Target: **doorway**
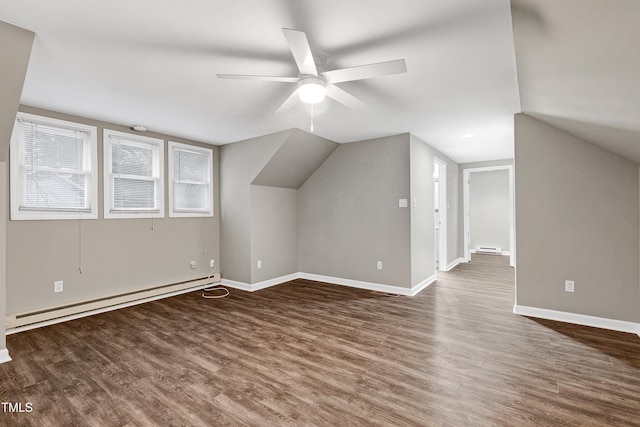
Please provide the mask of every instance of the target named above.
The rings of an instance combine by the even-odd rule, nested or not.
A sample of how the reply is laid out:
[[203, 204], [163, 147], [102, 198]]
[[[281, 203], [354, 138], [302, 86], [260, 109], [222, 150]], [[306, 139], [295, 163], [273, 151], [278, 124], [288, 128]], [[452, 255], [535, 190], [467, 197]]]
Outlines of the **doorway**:
[[[471, 237], [477, 237], [478, 232], [473, 236], [471, 208], [474, 190], [471, 184], [473, 175], [479, 178], [482, 173], [489, 172], [503, 171], [508, 173], [507, 179], [508, 181], [500, 197], [504, 199], [505, 209], [505, 221], [508, 222], [508, 235], [506, 238], [506, 244], [501, 248], [494, 244], [487, 245], [486, 250], [499, 252], [510, 257], [510, 266], [515, 268], [515, 242], [514, 219], [514, 205], [513, 166], [509, 165], [488, 167], [463, 169], [463, 192], [464, 226], [464, 255], [467, 262], [471, 261], [471, 252], [477, 249], [478, 243]], [[507, 249], [508, 243], [508, 251], [503, 249]]]
[[434, 241], [435, 267], [436, 271], [448, 271], [447, 246], [447, 213], [448, 209], [447, 192], [447, 163], [440, 159], [434, 157], [434, 172], [433, 176], [434, 188]]

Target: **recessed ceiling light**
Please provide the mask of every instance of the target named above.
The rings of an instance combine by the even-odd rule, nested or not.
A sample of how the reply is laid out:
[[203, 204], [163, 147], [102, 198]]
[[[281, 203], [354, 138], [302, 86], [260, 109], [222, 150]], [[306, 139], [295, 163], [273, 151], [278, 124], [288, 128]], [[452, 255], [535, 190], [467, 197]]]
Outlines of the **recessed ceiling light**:
[[135, 125], [131, 126], [131, 129], [138, 132], [145, 132], [147, 131], [147, 127], [142, 125]]
[[471, 138], [475, 135], [470, 133], [466, 133], [460, 136], [462, 138]]

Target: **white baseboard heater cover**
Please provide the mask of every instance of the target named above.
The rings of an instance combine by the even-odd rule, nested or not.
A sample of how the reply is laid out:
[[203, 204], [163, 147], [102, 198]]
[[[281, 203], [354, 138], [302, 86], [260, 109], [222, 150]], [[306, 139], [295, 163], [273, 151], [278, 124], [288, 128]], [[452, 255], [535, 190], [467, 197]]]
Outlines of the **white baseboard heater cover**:
[[501, 247], [483, 246], [476, 246], [475, 252], [480, 253], [502, 253], [502, 249]]
[[216, 273], [210, 279], [204, 278], [167, 285], [159, 286], [129, 293], [116, 295], [79, 303], [53, 307], [47, 309], [10, 315], [6, 315], [6, 325], [7, 333], [10, 333], [73, 319], [151, 301], [192, 291], [203, 287], [208, 284], [220, 282], [220, 274]]

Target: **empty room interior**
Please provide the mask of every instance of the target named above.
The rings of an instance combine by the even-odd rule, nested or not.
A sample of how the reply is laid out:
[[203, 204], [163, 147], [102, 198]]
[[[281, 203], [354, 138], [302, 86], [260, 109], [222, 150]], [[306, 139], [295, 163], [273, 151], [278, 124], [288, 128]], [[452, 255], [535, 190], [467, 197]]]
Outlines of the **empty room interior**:
[[640, 426], [640, 2], [633, 0], [406, 0], [402, 1], [218, 0], [162, 1], [0, 0], [0, 324], [0, 426], [113, 425], [377, 425], [384, 426], [587, 425]]

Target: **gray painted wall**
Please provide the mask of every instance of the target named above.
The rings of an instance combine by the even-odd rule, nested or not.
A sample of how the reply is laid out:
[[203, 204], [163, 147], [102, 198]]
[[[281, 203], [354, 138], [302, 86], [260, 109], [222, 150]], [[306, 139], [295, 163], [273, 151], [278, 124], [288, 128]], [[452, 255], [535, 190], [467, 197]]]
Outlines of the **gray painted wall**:
[[447, 220], [448, 226], [447, 261], [449, 264], [464, 256], [463, 245], [460, 240], [463, 236], [462, 229], [458, 226], [462, 217], [462, 205], [460, 197], [461, 189], [460, 184], [461, 180], [459, 176], [460, 167], [459, 164], [440, 153], [436, 153], [437, 157], [447, 162], [447, 189], [448, 205]]
[[[517, 304], [634, 322], [640, 321], [639, 238], [639, 172], [636, 164], [549, 126], [526, 115], [518, 114], [515, 118], [515, 142], [517, 265]], [[564, 283], [566, 279], [575, 280], [575, 293], [564, 292]]]
[[435, 219], [434, 180], [433, 176], [434, 170], [434, 163], [433, 156], [428, 147], [424, 142], [411, 135], [410, 140], [410, 185], [411, 193], [408, 201], [411, 214], [411, 285], [415, 286], [435, 274], [435, 252], [434, 248], [435, 230], [434, 225]]
[[[306, 182], [299, 190], [298, 227], [300, 271], [334, 277], [405, 287], [411, 286], [410, 208], [398, 208], [398, 199], [410, 199], [410, 147], [408, 134], [340, 145]], [[376, 262], [383, 261], [383, 270], [377, 270]]]
[[[447, 237], [447, 264], [450, 264], [465, 254], [462, 252], [463, 244], [458, 242], [462, 234], [459, 228], [460, 223], [459, 219], [462, 208], [460, 192], [462, 191], [460, 185], [461, 180], [459, 176], [460, 172], [459, 168], [459, 164], [449, 158], [440, 152], [434, 149], [426, 143], [413, 135], [409, 135], [413, 144], [412, 147], [420, 147], [422, 151], [426, 151], [421, 162], [424, 166], [422, 168], [420, 182], [427, 182], [428, 187], [424, 193], [428, 200], [430, 212], [434, 211], [433, 176], [433, 168], [434, 156], [447, 163], [447, 221], [448, 226]], [[414, 151], [412, 151], [412, 170], [417, 170], [417, 165], [413, 164]], [[431, 234], [423, 236], [432, 240], [434, 237], [432, 231]], [[427, 213], [428, 217], [432, 224], [434, 220], [430, 213]], [[415, 185], [412, 177], [412, 186]], [[433, 261], [425, 259], [426, 262]], [[427, 172], [430, 176], [425, 176]], [[428, 226], [433, 228], [433, 225]]]
[[[214, 152], [214, 218], [172, 218], [152, 219], [102, 219], [102, 208], [98, 220], [14, 221], [7, 220], [7, 314], [13, 314], [79, 302], [207, 276], [210, 272], [209, 259], [219, 260], [219, 202], [218, 147], [212, 147]], [[122, 131], [128, 131], [127, 127], [21, 106], [22, 111], [98, 126], [99, 203], [102, 204], [102, 127]], [[203, 146], [212, 146], [149, 132], [150, 136]], [[83, 274], [79, 274], [80, 228], [82, 228]], [[57, 280], [64, 280], [64, 292], [53, 293], [53, 282]], [[5, 189], [8, 193], [8, 172], [4, 172]], [[199, 266], [193, 270], [188, 266], [193, 259]], [[168, 204], [168, 186], [165, 186], [165, 203]]]
[[[33, 42], [35, 35], [34, 33], [0, 21], [0, 56], [2, 64], [0, 75], [0, 177], [5, 177], [8, 172], [8, 157], [11, 133], [18, 108]], [[6, 237], [8, 214], [8, 194], [6, 185], [0, 184], [0, 349], [6, 349], [6, 328], [4, 320], [7, 306], [7, 241]]]
[[[298, 272], [297, 225], [297, 189], [339, 145], [335, 142], [295, 129], [285, 131], [224, 146], [221, 150], [222, 198], [222, 257], [224, 278], [245, 283], [255, 283]], [[257, 260], [262, 260], [262, 269], [257, 269]]]
[[[259, 282], [291, 274], [298, 272], [297, 210], [297, 191], [292, 189], [260, 186], [251, 185], [251, 259], [252, 283]], [[257, 263], [260, 259], [263, 268], [257, 269]]]
[[[6, 347], [6, 326], [4, 321], [6, 314], [6, 257], [7, 253], [6, 242], [6, 224], [8, 212], [8, 196], [5, 185], [0, 185], [0, 350], [5, 349]], [[6, 176], [8, 168], [6, 162], [0, 160], [0, 176]]]
[[222, 146], [220, 150], [221, 202], [221, 250], [222, 274], [223, 278], [246, 283], [252, 283], [251, 254], [251, 197], [250, 186], [252, 182], [286, 139], [291, 133], [291, 129], [264, 136]]
[[493, 246], [500, 247], [504, 251], [510, 251], [510, 217], [509, 170], [497, 170], [495, 171], [487, 171], [473, 172], [469, 174], [469, 207], [470, 241], [471, 248], [474, 249], [479, 246]]

